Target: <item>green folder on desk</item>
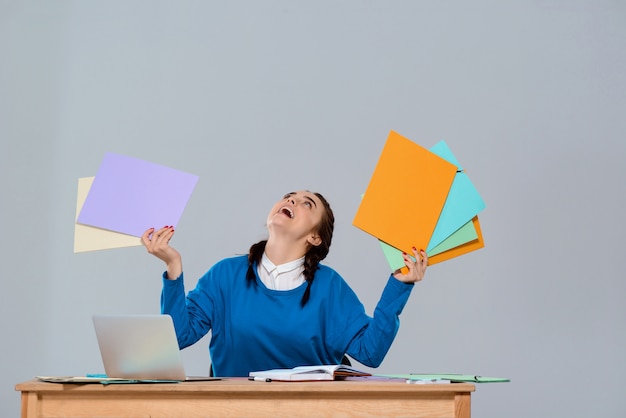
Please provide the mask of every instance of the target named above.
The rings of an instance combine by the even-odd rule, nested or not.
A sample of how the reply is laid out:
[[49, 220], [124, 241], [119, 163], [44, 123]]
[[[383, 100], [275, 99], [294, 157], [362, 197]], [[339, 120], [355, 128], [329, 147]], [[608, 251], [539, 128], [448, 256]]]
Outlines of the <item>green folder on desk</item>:
[[379, 375], [383, 377], [404, 379], [409, 380], [448, 380], [451, 382], [474, 383], [495, 383], [510, 382], [510, 379], [506, 378], [481, 376], [477, 375], [453, 374], [422, 374], [412, 373], [410, 374], [401, 374]]

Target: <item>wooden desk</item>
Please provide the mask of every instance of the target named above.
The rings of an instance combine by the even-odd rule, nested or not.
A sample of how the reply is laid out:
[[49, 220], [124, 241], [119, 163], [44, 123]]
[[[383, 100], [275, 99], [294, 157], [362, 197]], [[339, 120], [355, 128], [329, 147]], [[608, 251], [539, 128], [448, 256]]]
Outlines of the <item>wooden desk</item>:
[[424, 385], [374, 380], [314, 382], [256, 382], [239, 378], [208, 382], [192, 382], [165, 384], [68, 384], [48, 383], [35, 380], [17, 384], [15, 389], [22, 392], [22, 418], [81, 417], [246, 417], [389, 417], [470, 418], [470, 397], [475, 388], [474, 384], [432, 384]]

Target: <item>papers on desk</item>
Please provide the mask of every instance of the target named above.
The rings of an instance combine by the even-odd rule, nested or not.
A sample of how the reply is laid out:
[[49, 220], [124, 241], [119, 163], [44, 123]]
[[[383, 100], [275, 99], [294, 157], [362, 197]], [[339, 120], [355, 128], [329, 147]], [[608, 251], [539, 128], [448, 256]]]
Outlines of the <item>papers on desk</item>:
[[400, 374], [378, 375], [384, 377], [419, 381], [430, 380], [444, 380], [456, 383], [497, 383], [510, 382], [510, 379], [506, 378], [481, 376], [477, 375], [457, 374], [426, 374], [413, 373], [409, 374]]
[[176, 383], [180, 381], [176, 380], [157, 380], [135, 379], [114, 378], [103, 376], [36, 376], [37, 379], [45, 382], [56, 383], [76, 383], [80, 384], [93, 383], [105, 384], [144, 383]]
[[402, 252], [413, 254], [412, 248], [424, 249], [428, 253], [430, 265], [485, 247], [477, 215], [486, 207], [484, 202], [463, 168], [445, 142], [441, 141], [428, 150], [391, 130], [353, 221], [353, 225], [377, 238], [391, 269], [396, 270], [404, 267]]
[[[52, 383], [71, 383], [84, 384], [89, 383], [110, 384], [153, 383], [175, 383], [182, 382], [181, 380], [159, 379], [135, 379], [117, 378], [109, 377], [104, 374], [91, 374], [93, 375], [79, 376], [36, 376], [35, 378], [42, 381]], [[218, 377], [196, 376], [189, 376], [183, 381], [187, 382], [198, 381], [212, 381], [223, 380]]]
[[112, 153], [106, 153], [95, 177], [79, 178], [75, 232], [74, 252], [80, 252], [141, 245], [140, 236], [150, 227], [176, 226], [198, 180], [197, 176], [167, 167], [138, 159]]
[[406, 379], [406, 383], [409, 384], [448, 384], [452, 383], [451, 381], [447, 379], [435, 378], [425, 378], [423, 379]]

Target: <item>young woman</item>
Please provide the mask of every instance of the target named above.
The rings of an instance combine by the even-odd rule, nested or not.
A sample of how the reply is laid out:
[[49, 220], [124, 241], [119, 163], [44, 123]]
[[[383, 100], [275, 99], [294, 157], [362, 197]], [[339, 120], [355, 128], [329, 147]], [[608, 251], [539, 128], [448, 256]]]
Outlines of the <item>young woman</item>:
[[148, 252], [166, 263], [161, 301], [161, 312], [172, 316], [181, 349], [194, 344], [211, 330], [210, 352], [214, 374], [218, 376], [247, 376], [250, 371], [320, 364], [339, 364], [345, 354], [370, 367], [379, 366], [391, 345], [399, 327], [399, 316], [415, 283], [423, 279], [427, 264], [426, 252], [414, 249], [414, 258], [403, 255], [409, 273], [394, 272], [389, 278], [372, 317], [368, 316], [357, 296], [339, 274], [328, 266], [319, 264], [328, 254], [334, 226], [334, 215], [326, 199], [320, 194], [307, 191], [300, 191], [287, 194], [273, 206], [267, 218], [268, 239], [252, 245], [249, 254], [225, 259], [218, 262], [198, 281], [196, 288], [185, 295], [181, 254], [168, 244], [174, 233], [174, 228], [148, 229], [141, 238]]

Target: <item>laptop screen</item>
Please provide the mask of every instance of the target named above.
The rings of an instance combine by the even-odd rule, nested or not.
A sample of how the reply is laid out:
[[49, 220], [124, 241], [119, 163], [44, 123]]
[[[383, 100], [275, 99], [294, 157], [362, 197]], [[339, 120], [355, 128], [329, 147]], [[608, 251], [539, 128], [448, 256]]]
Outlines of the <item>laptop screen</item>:
[[169, 315], [93, 315], [93, 321], [103, 363], [107, 377], [143, 380], [185, 380], [185, 370], [176, 337], [172, 319]]

